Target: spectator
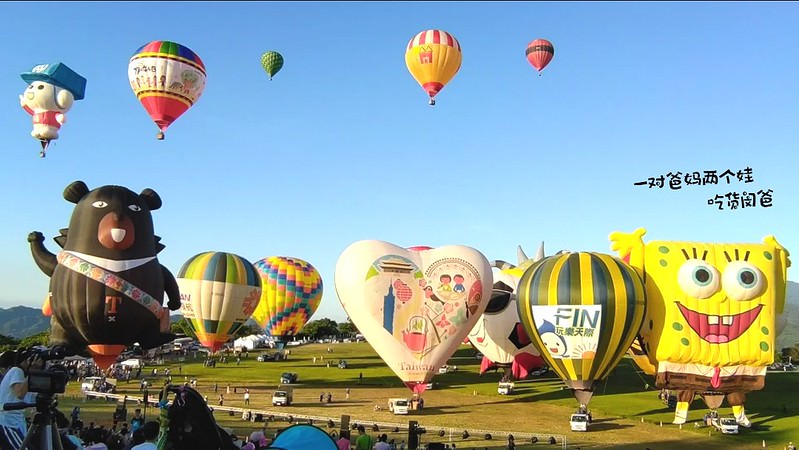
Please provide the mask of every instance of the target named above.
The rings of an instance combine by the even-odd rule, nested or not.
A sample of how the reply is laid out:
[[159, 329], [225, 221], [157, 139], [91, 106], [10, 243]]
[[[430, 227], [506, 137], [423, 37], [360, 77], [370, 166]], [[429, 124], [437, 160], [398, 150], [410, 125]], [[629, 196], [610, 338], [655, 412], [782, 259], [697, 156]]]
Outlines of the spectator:
[[387, 436], [384, 432], [384, 434], [379, 435], [377, 443], [374, 445], [373, 449], [376, 450], [390, 450], [390, 446], [387, 441]]
[[131, 418], [130, 422], [131, 432], [135, 432], [139, 429], [144, 425], [144, 419], [141, 412], [141, 408], [136, 408], [134, 412], [134, 416]]
[[365, 431], [365, 427], [362, 425], [357, 425], [358, 436], [356, 439], [355, 446], [355, 450], [372, 450], [373, 444], [373, 438]]
[[341, 434], [339, 438], [336, 442], [338, 450], [351, 450], [351, 443], [350, 439], [349, 430], [342, 430]]
[[158, 422], [154, 421], [149, 421], [143, 425], [141, 429], [144, 440], [144, 442], [134, 446], [131, 450], [157, 450], [155, 443], [158, 436], [160, 426]]
[[28, 382], [26, 372], [29, 363], [22, 362], [9, 368], [0, 383], [0, 449], [5, 450], [16, 450], [21, 446], [27, 433], [27, 426], [25, 418], [24, 409], [10, 410], [1, 410], [6, 403], [35, 403], [37, 394], [28, 392]]

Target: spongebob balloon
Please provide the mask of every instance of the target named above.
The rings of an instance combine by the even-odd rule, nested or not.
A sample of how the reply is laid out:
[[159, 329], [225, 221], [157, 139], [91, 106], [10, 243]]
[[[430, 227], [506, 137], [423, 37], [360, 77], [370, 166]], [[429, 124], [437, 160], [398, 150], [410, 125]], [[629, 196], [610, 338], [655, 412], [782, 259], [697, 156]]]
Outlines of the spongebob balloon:
[[647, 298], [647, 314], [640, 332], [643, 348], [656, 370], [656, 385], [661, 388], [677, 390], [679, 394], [674, 423], [681, 424], [686, 422], [689, 404], [696, 394], [700, 394], [711, 409], [719, 407], [725, 395], [740, 426], [751, 427], [744, 410], [745, 393], [763, 388], [767, 366], [773, 362], [777, 329], [776, 317], [783, 312], [787, 283], [787, 269], [790, 265], [789, 254], [771, 235], [764, 238], [762, 244], [725, 244], [659, 241], [642, 242], [646, 229], [640, 228], [631, 233], [610, 233], [611, 248], [631, 265], [643, 271]]
[[50, 142], [59, 138], [58, 132], [62, 124], [66, 122], [65, 113], [72, 107], [74, 101], [84, 99], [86, 80], [64, 64], [59, 62], [54, 64], [44, 64], [35, 66], [31, 71], [22, 73], [21, 78], [29, 84], [25, 91], [20, 97], [20, 104], [25, 111], [32, 115], [33, 125], [31, 136], [41, 141], [40, 157], [44, 157]]

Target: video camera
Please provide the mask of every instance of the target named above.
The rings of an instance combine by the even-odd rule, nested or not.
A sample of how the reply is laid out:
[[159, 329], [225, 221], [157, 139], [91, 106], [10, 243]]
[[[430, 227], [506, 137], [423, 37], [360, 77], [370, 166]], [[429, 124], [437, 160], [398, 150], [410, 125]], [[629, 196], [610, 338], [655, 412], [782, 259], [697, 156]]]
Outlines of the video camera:
[[65, 392], [68, 376], [66, 368], [62, 365], [53, 363], [54, 361], [63, 359], [67, 355], [65, 349], [57, 346], [52, 348], [39, 346], [3, 353], [0, 357], [1, 365], [8, 366], [20, 366], [27, 362], [28, 391], [43, 394], [47, 396]]
[[66, 388], [68, 378], [66, 369], [62, 366], [53, 366], [46, 370], [41, 370], [31, 369], [28, 373], [28, 391], [42, 394], [51, 395], [59, 393], [64, 393]]

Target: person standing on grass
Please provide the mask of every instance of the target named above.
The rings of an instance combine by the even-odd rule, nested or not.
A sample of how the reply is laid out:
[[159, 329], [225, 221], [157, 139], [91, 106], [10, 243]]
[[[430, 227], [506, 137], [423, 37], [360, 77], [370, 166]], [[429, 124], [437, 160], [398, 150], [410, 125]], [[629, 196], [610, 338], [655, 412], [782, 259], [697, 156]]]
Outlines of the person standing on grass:
[[358, 431], [358, 436], [355, 442], [355, 450], [372, 450], [373, 444], [373, 438], [365, 431], [365, 427], [362, 425], [358, 425], [357, 429]]

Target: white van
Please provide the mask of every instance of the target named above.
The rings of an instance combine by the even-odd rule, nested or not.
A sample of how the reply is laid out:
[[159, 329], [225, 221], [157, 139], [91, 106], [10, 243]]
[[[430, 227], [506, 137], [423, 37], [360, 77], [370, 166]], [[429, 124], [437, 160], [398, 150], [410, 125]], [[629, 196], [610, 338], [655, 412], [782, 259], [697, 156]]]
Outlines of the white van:
[[82, 380], [81, 386], [81, 392], [92, 391], [96, 391], [100, 386], [103, 380], [103, 377], [87, 377]]
[[388, 405], [389, 411], [396, 415], [407, 415], [409, 412], [409, 403], [408, 399], [404, 398], [392, 398], [388, 400]]
[[570, 423], [571, 431], [587, 431], [589, 419], [587, 414], [576, 413], [578, 414], [572, 414], [570, 418]]

